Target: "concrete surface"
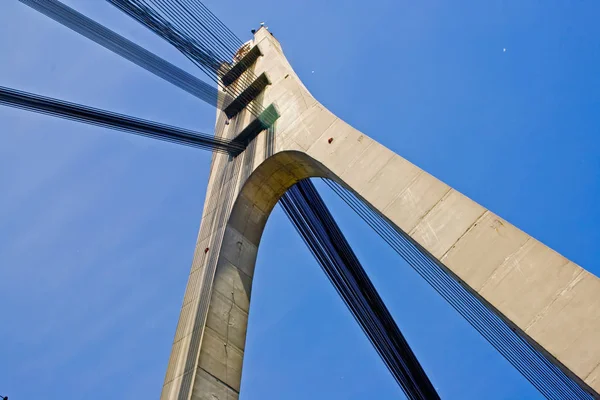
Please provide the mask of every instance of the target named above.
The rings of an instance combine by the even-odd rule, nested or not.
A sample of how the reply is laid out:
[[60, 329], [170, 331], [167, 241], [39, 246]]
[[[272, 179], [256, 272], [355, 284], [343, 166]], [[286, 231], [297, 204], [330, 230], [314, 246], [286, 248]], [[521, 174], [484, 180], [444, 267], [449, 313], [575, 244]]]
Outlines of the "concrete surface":
[[[596, 390], [600, 391], [600, 280], [510, 224], [342, 121], [317, 102], [299, 80], [284, 56], [279, 43], [264, 27], [255, 33], [254, 44], [259, 46], [262, 54], [253, 67], [256, 76], [265, 72], [272, 83], [261, 96], [263, 105], [275, 104], [281, 115], [275, 126], [274, 155], [267, 154], [267, 132], [262, 132], [245, 152], [235, 159], [219, 154], [214, 155], [204, 212], [194, 259], [169, 362], [161, 399], [238, 399], [253, 272], [261, 236], [269, 214], [281, 195], [298, 180], [310, 177], [329, 177], [346, 186], [420, 244], [473, 290], [483, 297], [496, 312], [509, 320], [535, 343], [550, 354], [566, 371]], [[251, 121], [251, 116], [243, 112], [225, 125], [222, 113], [217, 113], [217, 133], [231, 138]]]

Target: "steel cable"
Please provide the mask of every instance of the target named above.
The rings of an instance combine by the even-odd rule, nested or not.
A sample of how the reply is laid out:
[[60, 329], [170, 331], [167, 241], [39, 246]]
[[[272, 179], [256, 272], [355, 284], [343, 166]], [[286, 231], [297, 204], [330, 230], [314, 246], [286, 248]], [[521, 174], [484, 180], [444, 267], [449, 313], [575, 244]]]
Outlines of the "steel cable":
[[19, 1], [43, 14], [122, 57], [128, 60], [213, 106], [217, 106], [218, 89], [210, 85], [132, 42], [62, 3], [56, 0], [19, 0]]
[[358, 199], [350, 192], [331, 180], [324, 179], [327, 185], [341, 198], [399, 254], [454, 308], [520, 372], [545, 396], [550, 399], [592, 399], [593, 395], [568, 376], [558, 367], [519, 334], [517, 330], [512, 328], [445, 271], [432, 257], [427, 255], [418, 245], [403, 232], [398, 231], [385, 220], [375, 211]]
[[282, 207], [359, 324], [408, 398], [413, 399], [434, 399], [439, 397], [376, 290], [311, 182], [304, 179], [288, 190], [280, 200]]
[[175, 143], [193, 147], [237, 154], [244, 150], [245, 146], [234, 141], [219, 138], [203, 133], [171, 126], [98, 109], [58, 100], [8, 88], [0, 87], [0, 104], [76, 121], [123, 131]]
[[[248, 102], [247, 109], [257, 116], [263, 110], [262, 105], [258, 104], [244, 94], [244, 90], [252, 83], [251, 74], [247, 75], [239, 85], [235, 84], [225, 88], [221, 83], [219, 77], [231, 67], [232, 59], [220, 59], [217, 55], [219, 48], [218, 43], [202, 35], [198, 36], [190, 35], [193, 30], [177, 16], [182, 14], [168, 4], [164, 7], [160, 8], [161, 14], [146, 2], [142, 0], [106, 0], [110, 3], [170, 43], [198, 67], [212, 80], [234, 98], [240, 97]], [[165, 14], [171, 17], [171, 19], [165, 18]], [[165, 6], [164, 2], [152, 4], [161, 4]]]

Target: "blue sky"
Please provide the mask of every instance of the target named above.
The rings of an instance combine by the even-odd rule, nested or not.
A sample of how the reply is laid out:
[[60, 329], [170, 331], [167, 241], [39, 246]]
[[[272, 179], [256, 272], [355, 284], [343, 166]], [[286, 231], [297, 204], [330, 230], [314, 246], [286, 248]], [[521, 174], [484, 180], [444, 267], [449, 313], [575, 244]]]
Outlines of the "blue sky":
[[[206, 4], [245, 41], [262, 20], [280, 40], [291, 63], [314, 95], [340, 117], [599, 276], [600, 208], [600, 50], [597, 2], [517, 1], [412, 2], [395, 0], [349, 1], [206, 0]], [[146, 399], [159, 397], [201, 215], [210, 153], [0, 107], [0, 288], [0, 393], [15, 399]], [[396, 399], [403, 395], [282, 213], [278, 208], [268, 223], [258, 258], [241, 399]], [[0, 84], [211, 133], [215, 112], [194, 98], [14, 1], [0, 4]], [[323, 192], [353, 246], [443, 399], [535, 399], [540, 395], [332, 194]], [[102, 1], [72, 0], [64, 2], [192, 72], [196, 71], [175, 51]]]

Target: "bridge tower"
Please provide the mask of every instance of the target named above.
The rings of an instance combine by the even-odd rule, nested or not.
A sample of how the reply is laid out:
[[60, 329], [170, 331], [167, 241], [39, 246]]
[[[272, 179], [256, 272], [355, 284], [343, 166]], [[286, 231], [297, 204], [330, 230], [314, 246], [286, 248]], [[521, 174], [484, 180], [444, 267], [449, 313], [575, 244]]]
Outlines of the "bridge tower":
[[[220, 79], [226, 87], [251, 76], [254, 81], [249, 91], [217, 114], [216, 135], [228, 138], [243, 137], [250, 145], [238, 156], [214, 153], [199, 235], [161, 396], [162, 400], [229, 400], [238, 398], [240, 385], [253, 274], [261, 236], [271, 210], [286, 190], [300, 180], [312, 177], [325, 177], [336, 181], [350, 190], [398, 229], [406, 233], [472, 292], [580, 384], [600, 392], [600, 279], [339, 119], [314, 99], [295, 73], [283, 54], [281, 45], [266, 28], [261, 27], [240, 55], [241, 61]], [[261, 104], [265, 110], [256, 118], [246, 109], [254, 104]]]

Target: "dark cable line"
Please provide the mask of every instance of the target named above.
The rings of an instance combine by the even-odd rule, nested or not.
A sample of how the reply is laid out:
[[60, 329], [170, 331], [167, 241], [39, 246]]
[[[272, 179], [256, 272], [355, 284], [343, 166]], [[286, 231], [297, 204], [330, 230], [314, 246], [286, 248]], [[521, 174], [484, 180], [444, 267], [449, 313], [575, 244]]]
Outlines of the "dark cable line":
[[216, 82], [216, 76], [213, 74], [218, 70], [221, 61], [217, 59], [204, 48], [183, 35], [171, 24], [143, 3], [138, 3], [137, 1], [119, 0], [106, 0], [139, 22], [170, 43], [174, 46], [207, 74], [209, 78]]
[[[205, 36], [197, 27], [201, 27], [209, 33], [212, 37], [216, 39], [218, 43], [214, 43], [214, 41], [208, 40], [208, 46], [212, 46], [212, 50], [222, 56], [224, 60], [228, 61], [234, 59], [237, 52], [240, 46], [236, 44], [228, 49], [226, 45], [220, 46], [224, 43], [208, 29], [209, 21], [207, 17], [212, 13], [207, 14], [205, 13], [197, 14], [182, 5], [179, 0], [139, 0], [142, 1], [150, 1], [156, 6], [162, 5], [163, 12], [170, 13], [171, 20], [175, 25], [183, 28], [189, 36], [197, 40], [202, 40]], [[257, 78], [251, 71], [247, 71], [247, 73], [238, 78], [238, 83], [241, 83], [242, 89], [248, 86]], [[170, 1], [178, 2], [179, 7], [169, 6]], [[227, 68], [218, 72], [222, 73], [230, 69], [230, 65], [224, 64]], [[246, 68], [250, 67], [243, 60], [242, 63]], [[237, 42], [241, 42], [238, 38]]]
[[145, 4], [163, 18], [184, 35], [189, 40], [200, 46], [208, 53], [213, 54], [213, 57], [218, 60], [217, 66], [215, 73], [219, 70], [223, 62], [229, 61], [233, 59], [233, 54], [222, 48], [219, 44], [218, 39], [210, 38], [210, 32], [203, 33], [199, 30], [204, 25], [199, 25], [198, 21], [190, 21], [188, 17], [185, 13], [186, 10], [179, 7], [174, 7], [164, 0], [138, 0]]
[[[206, 74], [209, 78], [225, 90], [234, 98], [243, 95], [243, 90], [251, 84], [249, 78], [240, 85], [231, 85], [226, 88], [222, 86], [219, 77], [224, 67], [226, 72], [231, 66], [232, 58], [225, 60], [217, 58], [215, 51], [219, 47], [208, 38], [203, 37], [197, 38], [189, 35], [190, 28], [183, 24], [177, 25], [176, 21], [167, 19], [142, 0], [106, 0], [164, 39], [175, 47]], [[250, 103], [247, 108], [256, 116], [263, 110], [262, 106], [247, 99]], [[172, 16], [174, 11], [167, 7], [166, 12]]]
[[592, 399], [593, 395], [568, 376], [525, 338], [487, 307], [444, 270], [432, 257], [427, 255], [416, 243], [402, 231], [398, 231], [375, 211], [337, 183], [330, 180], [324, 179], [327, 185], [339, 196], [400, 255], [447, 301], [527, 379], [545, 396], [550, 399]]
[[123, 131], [188, 146], [237, 154], [245, 149], [243, 145], [233, 141], [217, 138], [207, 134], [180, 128], [106, 111], [33, 94], [4, 87], [0, 87], [0, 104], [72, 120]]
[[[210, 29], [209, 25], [212, 25], [215, 30], [219, 30], [218, 27], [221, 27], [220, 31], [227, 31], [233, 35], [222, 23], [215, 25], [211, 23], [211, 15], [210, 11], [193, 12], [198, 8], [184, 6], [180, 0], [136, 0], [139, 1], [149, 1], [164, 13], [170, 13], [171, 18], [170, 22], [182, 29], [192, 38], [197, 41], [204, 41], [207, 46], [211, 46], [211, 50], [220, 55], [224, 61], [228, 61], [232, 60], [242, 44], [240, 39], [236, 38], [236, 40], [232, 42], [219, 36]], [[213, 39], [207, 38], [200, 28], [204, 29]], [[173, 2], [177, 2], [178, 6], [174, 5]], [[250, 84], [251, 82], [245, 83]]]
[[[193, 29], [180, 19], [174, 17], [181, 14], [162, 3], [163, 7], [156, 10], [143, 0], [106, 0], [110, 3], [164, 39], [175, 47], [206, 74], [214, 82], [233, 98], [240, 97], [246, 100], [250, 103], [247, 109], [257, 116], [263, 111], [262, 105], [252, 102], [243, 91], [255, 80], [254, 74], [250, 70], [236, 81], [238, 83], [224, 87], [219, 78], [230, 69], [234, 54], [228, 54], [226, 59], [221, 59], [217, 56], [220, 46], [212, 40], [203, 35], [199, 36], [189, 35]], [[155, 6], [159, 3], [152, 2]]]
[[[173, 19], [180, 23], [182, 27], [186, 27], [186, 33], [198, 41], [204, 42], [208, 45], [214, 45], [213, 48], [216, 54], [220, 56], [222, 60], [232, 60], [237, 49], [231, 50], [224, 43], [222, 39], [217, 36], [214, 32], [207, 28], [204, 20], [190, 11], [177, 0], [172, 0], [179, 6], [170, 6], [168, 1], [162, 0], [148, 0], [158, 7], [163, 6], [164, 12], [169, 13]], [[204, 33], [199, 29], [201, 28], [205, 31]]]
[[218, 89], [208, 84], [114, 32], [87, 17], [57, 0], [19, 0], [24, 4], [42, 13], [52, 19], [95, 42], [143, 68], [213, 106], [217, 105]]
[[[193, 41], [200, 42], [207, 49], [218, 56], [221, 60], [219, 69], [214, 72], [217, 78], [225, 71], [229, 70], [229, 61], [234, 59], [236, 50], [232, 52], [222, 48], [213, 40], [209, 38], [199, 30], [199, 26], [204, 28], [204, 25], [200, 19], [185, 8], [171, 7], [166, 0], [145, 0], [152, 3], [158, 10], [162, 12], [162, 16], [185, 35]], [[254, 81], [255, 77], [250, 77], [242, 76], [240, 90], [242, 90], [250, 85]], [[191, 15], [193, 20], [187, 17]], [[143, 2], [144, 0], [138, 0]]]
[[[217, 107], [224, 109], [237, 98], [247, 103], [246, 109], [257, 118], [264, 109], [261, 103], [251, 99], [252, 91], [244, 91], [257, 79], [249, 67], [248, 63], [245, 58], [238, 62], [245, 68], [245, 72], [231, 85], [223, 88], [219, 78], [231, 68], [230, 59], [237, 58], [229, 53], [227, 61], [218, 60], [219, 62], [212, 61], [208, 62], [206, 54], [214, 54], [214, 43], [205, 40], [202, 46], [198, 45], [197, 40], [203, 41], [205, 35], [191, 35], [190, 29], [179, 20], [173, 20], [175, 12], [179, 17], [181, 13], [168, 8], [159, 14], [143, 0], [107, 0], [172, 44], [222, 88], [224, 92], [218, 102]], [[160, 4], [166, 6], [164, 0], [151, 0], [155, 7]], [[172, 18], [165, 19], [165, 13]], [[183, 25], [183, 32], [177, 29]], [[220, 64], [218, 71], [215, 67]]]
[[243, 44], [242, 40], [238, 37], [215, 15], [200, 1], [192, 0], [177, 0], [183, 2], [187, 8], [191, 10], [194, 14], [202, 17], [211, 28], [217, 32], [223, 40], [225, 42], [229, 45], [231, 50], [234, 52]]
[[386, 307], [324, 203], [309, 180], [303, 180], [288, 190], [280, 200], [282, 207], [363, 330], [406, 395], [410, 399], [435, 399], [439, 397]]
[[205, 21], [226, 41], [235, 53], [242, 45], [244, 43], [217, 17], [200, 1], [188, 0], [183, 0], [186, 5], [193, 11], [204, 18]]

